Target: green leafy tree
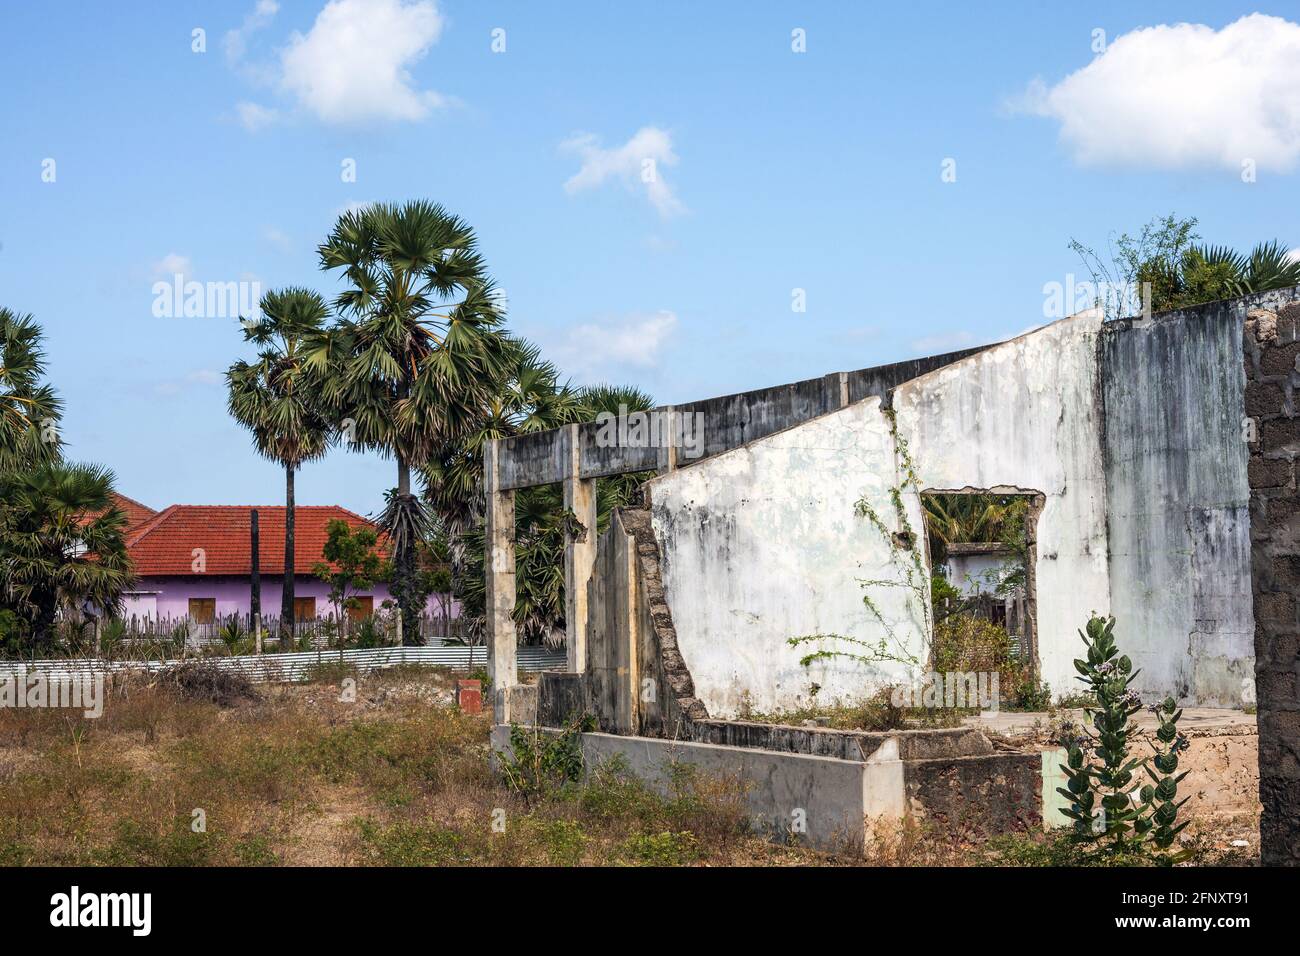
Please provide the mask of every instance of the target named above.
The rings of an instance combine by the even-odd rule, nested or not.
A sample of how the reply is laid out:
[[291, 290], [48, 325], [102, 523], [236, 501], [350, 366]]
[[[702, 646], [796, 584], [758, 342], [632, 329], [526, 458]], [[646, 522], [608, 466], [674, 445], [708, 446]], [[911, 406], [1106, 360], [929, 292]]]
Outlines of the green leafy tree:
[[56, 460], [60, 454], [57, 426], [63, 406], [51, 386], [46, 382], [41, 330], [30, 315], [19, 315], [6, 308], [0, 308], [0, 471], [27, 468], [39, 463]]
[[1101, 308], [1107, 320], [1140, 315], [1144, 308], [1144, 289], [1149, 289], [1151, 310], [1157, 312], [1185, 308], [1198, 304], [1300, 285], [1300, 260], [1293, 259], [1288, 249], [1277, 240], [1257, 244], [1247, 255], [1225, 246], [1200, 245], [1196, 217], [1181, 219], [1172, 214], [1150, 220], [1135, 234], [1125, 233], [1108, 241], [1105, 255], [1073, 238], [1069, 246], [1081, 257], [1099, 291], [1095, 304]]
[[55, 643], [55, 625], [60, 609], [76, 616], [87, 603], [115, 618], [120, 612], [122, 595], [136, 580], [125, 544], [126, 517], [115, 505], [112, 495], [114, 477], [110, 470], [93, 465], [58, 462], [42, 463], [29, 470], [0, 475], [0, 605], [11, 613], [5, 630], [20, 641], [23, 649], [46, 651]]
[[312, 574], [329, 585], [329, 598], [336, 610], [336, 617], [346, 637], [347, 627], [347, 612], [360, 606], [355, 596], [360, 592], [373, 589], [376, 583], [387, 579], [390, 572], [389, 564], [377, 551], [378, 536], [372, 527], [353, 527], [341, 519], [332, 519], [327, 524], [327, 540], [321, 552], [326, 561], [315, 563]]
[[303, 463], [324, 456], [331, 441], [331, 424], [326, 407], [322, 404], [320, 378], [307, 361], [307, 349], [323, 332], [330, 308], [319, 294], [299, 287], [267, 292], [260, 301], [261, 317], [243, 322], [245, 340], [259, 348], [255, 362], [240, 360], [231, 365], [227, 373], [229, 411], [235, 419], [252, 433], [255, 447], [261, 455], [280, 464], [285, 470], [286, 515], [284, 549], [284, 575], [280, 624], [281, 648], [290, 649], [293, 644], [295, 581], [295, 473]]
[[392, 547], [394, 597], [401, 611], [404, 643], [417, 644], [421, 602], [416, 551], [431, 529], [428, 511], [412, 489], [412, 472], [426, 466], [442, 448], [462, 443], [479, 425], [483, 409], [502, 387], [505, 335], [491, 281], [469, 225], [437, 204], [416, 200], [401, 205], [375, 204], [342, 215], [319, 250], [322, 269], [339, 270], [346, 289], [335, 300], [342, 319], [335, 329], [319, 339], [311, 360], [325, 375], [324, 393], [346, 426], [345, 434], [351, 448], [376, 451], [397, 461], [397, 486], [389, 493], [379, 523]]

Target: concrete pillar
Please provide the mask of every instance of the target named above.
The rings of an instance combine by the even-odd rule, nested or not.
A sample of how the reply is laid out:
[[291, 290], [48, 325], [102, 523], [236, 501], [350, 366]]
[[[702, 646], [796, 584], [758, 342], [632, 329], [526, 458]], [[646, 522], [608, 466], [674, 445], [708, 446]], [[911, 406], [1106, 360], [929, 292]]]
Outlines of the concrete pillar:
[[595, 480], [580, 478], [579, 426], [575, 424], [566, 427], [565, 443], [565, 477], [563, 483], [564, 508], [574, 514], [585, 530], [580, 540], [573, 532], [566, 536], [565, 556], [566, 670], [575, 673], [585, 672], [587, 665], [587, 643], [588, 609], [587, 585], [596, 558], [597, 538], [597, 505]]
[[497, 723], [509, 723], [509, 689], [517, 683], [517, 666], [516, 659], [517, 637], [512, 615], [516, 600], [515, 557], [515, 494], [513, 490], [500, 490], [499, 469], [499, 443], [494, 440], [486, 442], [484, 450], [484, 476], [486, 499], [485, 560], [486, 588], [485, 607], [488, 641], [488, 670], [494, 698], [494, 718]]
[[1255, 638], [1255, 665], [1261, 805], [1261, 860], [1264, 865], [1300, 867], [1300, 568], [1300, 363], [1300, 303], [1291, 303], [1276, 313], [1252, 310], [1245, 324], [1245, 410], [1248, 417], [1251, 563]]
[[664, 474], [676, 470], [678, 450], [676, 442], [677, 430], [676, 412], [674, 406], [665, 406], [656, 413], [660, 416], [657, 430], [660, 440], [657, 447], [658, 455], [658, 474]]

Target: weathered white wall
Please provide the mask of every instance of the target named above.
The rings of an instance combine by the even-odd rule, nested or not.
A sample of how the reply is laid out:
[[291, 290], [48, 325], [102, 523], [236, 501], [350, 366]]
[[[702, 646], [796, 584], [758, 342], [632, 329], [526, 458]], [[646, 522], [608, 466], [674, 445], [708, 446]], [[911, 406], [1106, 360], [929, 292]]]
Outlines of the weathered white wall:
[[[1150, 698], [1172, 693], [1187, 704], [1236, 706], [1254, 699], [1245, 447], [1241, 442], [1242, 396], [1240, 315], [1210, 306], [1130, 328], [1126, 322], [1103, 327], [1096, 312], [1073, 316], [900, 385], [892, 392], [897, 424], [922, 490], [1015, 489], [1044, 495], [1035, 548], [1038, 647], [1043, 678], [1057, 695], [1079, 690], [1072, 663], [1083, 648], [1077, 633], [1092, 614], [1115, 614], [1121, 646], [1144, 671], [1134, 687]], [[899, 552], [852, 509], [865, 491], [877, 513], [893, 521], [889, 490], [905, 484], [886, 418], [873, 398], [695, 464], [651, 482], [654, 528], [661, 545], [666, 593], [687, 664], [710, 713], [733, 716], [746, 690], [759, 710], [775, 710], [806, 702], [810, 683], [821, 684], [820, 700], [861, 696], [884, 683], [905, 679], [906, 667], [820, 664], [805, 672], [786, 638], [809, 633], [839, 633], [877, 641], [885, 632], [861, 601], [869, 593], [909, 652], [923, 658], [923, 608], [906, 606], [906, 588], [859, 585], [861, 579], [899, 579]], [[921, 529], [918, 498], [904, 495], [912, 526]]]
[[1118, 323], [1103, 330], [1102, 357], [1112, 602], [1117, 638], [1142, 672], [1133, 687], [1152, 698], [1168, 694], [1204, 706], [1235, 706], [1254, 701], [1254, 628], [1251, 590], [1248, 455], [1242, 432], [1245, 413], [1241, 316], [1226, 303], [1161, 317], [1133, 327]]
[[[746, 692], [755, 709], [770, 712], [807, 703], [811, 683], [819, 684], [818, 701], [857, 700], [907, 675], [905, 664], [868, 665], [839, 659], [801, 667], [799, 657], [813, 649], [789, 647], [787, 638], [809, 634], [839, 634], [873, 642], [886, 641], [895, 656], [926, 658], [925, 613], [916, 594], [906, 587], [870, 587], [871, 597], [894, 632], [894, 639], [863, 603], [862, 579], [900, 580], [899, 563], [910, 556], [853, 510], [863, 496], [893, 531], [898, 527], [889, 491], [897, 484], [892, 436], [877, 399], [873, 398], [654, 479], [649, 484], [653, 526], [660, 545], [664, 587], [682, 653], [700, 698], [713, 716], [735, 716]], [[919, 532], [922, 524], [917, 497], [905, 497], [910, 525]], [[822, 646], [854, 651], [850, 643], [827, 638]]]
[[1057, 694], [1078, 691], [1072, 661], [1083, 646], [1077, 633], [1092, 613], [1107, 614], [1110, 609], [1106, 529], [1106, 488], [1102, 456], [1097, 355], [1100, 316], [1086, 313], [1053, 324], [898, 386], [893, 397], [900, 437], [907, 440], [922, 490], [1015, 488], [1042, 493], [1046, 498], [1037, 526], [1037, 627], [1042, 676]]

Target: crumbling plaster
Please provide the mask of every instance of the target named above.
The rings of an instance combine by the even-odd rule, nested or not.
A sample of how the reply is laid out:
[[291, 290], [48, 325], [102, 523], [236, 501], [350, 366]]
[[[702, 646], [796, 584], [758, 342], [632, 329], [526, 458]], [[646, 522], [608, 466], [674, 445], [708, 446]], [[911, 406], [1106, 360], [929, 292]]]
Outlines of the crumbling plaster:
[[1010, 488], [1041, 493], [1045, 499], [1036, 527], [1037, 633], [1042, 676], [1058, 694], [1076, 690], [1072, 661], [1080, 645], [1077, 632], [1091, 614], [1111, 612], [1106, 533], [1106, 481], [1102, 455], [1097, 354], [1101, 317], [1093, 311], [1051, 324], [899, 386], [892, 394], [900, 437], [907, 441], [921, 489]]
[[[862, 653], [864, 648], [829, 635], [842, 635], [874, 643], [884, 640], [893, 656], [923, 663], [928, 652], [925, 622], [927, 594], [903, 586], [899, 568], [910, 556], [854, 510], [863, 497], [891, 531], [899, 530], [890, 491], [898, 485], [893, 437], [878, 398], [872, 398], [651, 480], [648, 486], [653, 528], [660, 545], [664, 592], [671, 610], [681, 653], [690, 669], [697, 695], [713, 716], [736, 716], [746, 704], [766, 713], [808, 704], [812, 685], [818, 685], [818, 701], [857, 700], [865, 689], [904, 679], [909, 666], [899, 660], [868, 664], [841, 657], [801, 666], [799, 658], [818, 648]], [[918, 497], [903, 497], [911, 528], [921, 528]], [[792, 647], [789, 638], [812, 634], [828, 636], [808, 646]], [[861, 586], [864, 580], [895, 579], [899, 586]], [[868, 592], [884, 623], [863, 603]]]
[[[889, 396], [901, 445], [895, 446], [888, 415], [874, 397], [657, 478], [649, 485], [654, 529], [662, 548], [665, 592], [700, 698], [713, 714], [735, 716], [744, 701], [765, 712], [806, 704], [812, 684], [821, 685], [819, 700], [855, 697], [908, 674], [901, 662], [869, 666], [843, 659], [802, 668], [788, 638], [813, 633], [891, 640], [896, 648], [925, 660], [924, 614], [908, 588], [859, 584], [885, 578], [902, 585], [900, 553], [852, 508], [864, 492], [876, 513], [893, 524], [890, 488], [899, 487], [913, 528], [921, 529], [918, 490], [1001, 489], [1041, 494], [1034, 544], [1037, 648], [1042, 677], [1059, 696], [1078, 690], [1072, 663], [1080, 648], [1078, 632], [1091, 614], [1115, 614], [1124, 647], [1143, 671], [1134, 687], [1151, 698], [1171, 692], [1188, 704], [1237, 707], [1252, 700], [1251, 612], [1240, 340], [1240, 308], [1210, 306], [1143, 322], [1107, 323], [1094, 311], [1064, 319], [900, 384]], [[899, 470], [902, 453], [911, 457], [915, 486]], [[868, 593], [889, 626], [883, 626], [861, 601]], [[829, 640], [822, 647], [853, 651], [851, 643]]]

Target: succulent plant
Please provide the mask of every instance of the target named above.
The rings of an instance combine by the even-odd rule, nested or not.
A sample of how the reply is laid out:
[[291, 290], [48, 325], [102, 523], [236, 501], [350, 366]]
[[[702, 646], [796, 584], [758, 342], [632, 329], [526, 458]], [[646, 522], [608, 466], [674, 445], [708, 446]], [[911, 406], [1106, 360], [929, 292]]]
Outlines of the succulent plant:
[[[1176, 823], [1178, 810], [1188, 798], [1177, 800], [1178, 785], [1187, 773], [1177, 774], [1179, 752], [1188, 748], [1187, 738], [1176, 730], [1181, 712], [1171, 696], [1149, 709], [1159, 720], [1152, 756], [1131, 756], [1131, 741], [1138, 731], [1130, 718], [1144, 707], [1139, 694], [1128, 687], [1138, 675], [1129, 658], [1120, 654], [1113, 634], [1115, 618], [1092, 617], [1080, 635], [1088, 649], [1085, 658], [1073, 661], [1080, 680], [1093, 692], [1098, 706], [1084, 709], [1091, 728], [1072, 728], [1062, 739], [1068, 762], [1060, 767], [1067, 777], [1067, 786], [1058, 789], [1071, 803], [1060, 811], [1072, 820], [1075, 837], [1081, 841], [1104, 842], [1114, 850], [1139, 849], [1167, 850], [1187, 823]], [[1142, 772], [1154, 782], [1142, 784]]]

